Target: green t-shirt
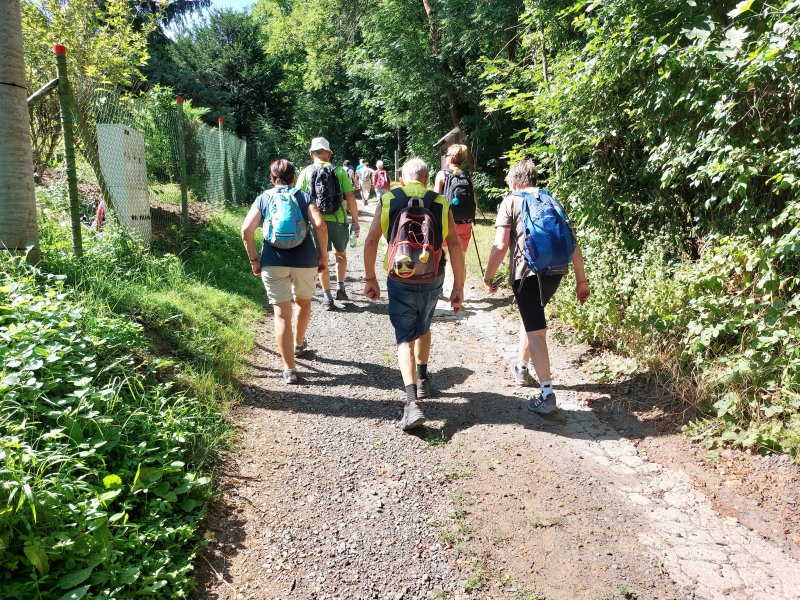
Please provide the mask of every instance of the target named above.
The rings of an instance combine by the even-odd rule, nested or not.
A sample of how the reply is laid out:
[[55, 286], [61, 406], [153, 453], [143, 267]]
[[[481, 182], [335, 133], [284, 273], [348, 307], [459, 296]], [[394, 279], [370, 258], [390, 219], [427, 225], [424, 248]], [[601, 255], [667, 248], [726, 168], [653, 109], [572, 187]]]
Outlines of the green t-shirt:
[[[310, 184], [311, 180], [311, 175], [316, 168], [321, 168], [331, 163], [326, 162], [316, 162], [303, 169], [295, 185], [296, 188], [311, 194]], [[354, 191], [352, 183], [346, 171], [341, 166], [336, 166], [335, 171], [343, 195]], [[346, 223], [347, 219], [346, 206], [346, 200], [343, 196], [339, 210], [333, 214], [322, 214], [323, 220], [330, 222]]]

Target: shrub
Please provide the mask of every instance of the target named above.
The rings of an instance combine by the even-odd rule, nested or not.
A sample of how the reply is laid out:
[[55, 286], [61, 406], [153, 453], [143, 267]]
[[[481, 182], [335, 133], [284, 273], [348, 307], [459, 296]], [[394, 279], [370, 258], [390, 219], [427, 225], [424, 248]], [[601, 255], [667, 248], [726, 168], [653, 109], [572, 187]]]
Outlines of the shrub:
[[5, 598], [59, 597], [70, 593], [73, 598], [186, 597], [191, 587], [192, 561], [198, 549], [198, 526], [211, 491], [209, 478], [202, 473], [202, 467], [218, 447], [226, 427], [216, 409], [164, 382], [161, 371], [170, 364], [149, 359], [140, 324], [84, 308], [64, 285], [64, 278], [37, 272], [3, 253], [0, 280], [0, 477], [0, 584]]

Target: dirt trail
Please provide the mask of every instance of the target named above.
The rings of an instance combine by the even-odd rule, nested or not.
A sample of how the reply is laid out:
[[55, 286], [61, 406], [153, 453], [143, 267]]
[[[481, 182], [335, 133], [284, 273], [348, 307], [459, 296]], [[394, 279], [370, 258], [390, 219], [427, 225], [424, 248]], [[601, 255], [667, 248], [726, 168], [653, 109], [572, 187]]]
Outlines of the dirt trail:
[[[698, 467], [698, 458], [682, 439], [600, 411], [635, 395], [640, 403], [659, 404], [658, 392], [630, 385], [600, 386], [579, 369], [588, 348], [551, 346], [560, 410], [548, 419], [527, 412], [525, 392], [509, 385], [507, 362], [514, 348], [514, 318], [502, 315], [506, 300], [485, 297], [479, 289], [468, 290], [468, 311], [456, 320], [443, 302], [435, 320], [431, 378], [438, 395], [424, 404], [429, 426], [417, 436], [397, 429], [403, 396], [385, 300], [374, 305], [363, 297], [361, 249], [350, 251], [350, 301], [342, 311], [326, 314], [316, 300], [308, 340], [315, 353], [299, 362], [304, 386], [284, 387], [272, 337], [271, 316], [263, 323], [243, 403], [230, 412], [241, 434], [220, 473], [223, 494], [210, 519], [209, 548], [201, 564], [200, 598], [294, 598], [335, 599], [492, 598], [552, 599], [671, 598], [800, 599], [800, 567], [793, 496], [761, 508], [723, 483], [723, 474]], [[788, 486], [798, 483], [796, 467], [774, 458], [769, 472]]]

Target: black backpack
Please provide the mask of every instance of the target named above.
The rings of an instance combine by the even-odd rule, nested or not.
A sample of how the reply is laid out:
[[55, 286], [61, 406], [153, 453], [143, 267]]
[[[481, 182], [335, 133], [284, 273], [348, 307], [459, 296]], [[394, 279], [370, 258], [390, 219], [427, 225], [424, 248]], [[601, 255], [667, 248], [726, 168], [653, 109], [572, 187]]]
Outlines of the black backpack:
[[322, 167], [318, 167], [312, 172], [310, 180], [310, 190], [311, 198], [323, 214], [334, 214], [338, 212], [342, 203], [342, 194], [340, 184], [336, 172], [336, 168], [334, 164], [329, 164]]
[[476, 213], [476, 208], [474, 190], [470, 175], [466, 172], [462, 170], [454, 171], [446, 169], [443, 196], [451, 201], [451, 211], [456, 222], [465, 222], [474, 220]]

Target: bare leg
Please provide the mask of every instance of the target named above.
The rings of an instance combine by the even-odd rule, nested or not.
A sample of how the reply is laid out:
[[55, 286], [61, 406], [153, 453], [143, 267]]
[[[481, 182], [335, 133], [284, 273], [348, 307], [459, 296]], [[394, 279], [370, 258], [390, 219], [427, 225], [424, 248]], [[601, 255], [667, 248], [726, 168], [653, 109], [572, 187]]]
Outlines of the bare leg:
[[431, 348], [432, 336], [430, 330], [418, 338], [415, 345], [415, 364], [428, 364]]
[[546, 381], [551, 381], [551, 375], [549, 355], [546, 336], [547, 336], [547, 329], [540, 330], [527, 333], [532, 361], [539, 382]]
[[528, 339], [528, 331], [527, 333], [524, 327], [524, 324], [520, 324], [519, 337], [519, 356], [520, 360], [523, 364], [527, 364], [531, 359], [530, 349]]
[[311, 315], [311, 299], [295, 299], [295, 302], [298, 308], [294, 315], [295, 325], [295, 337], [294, 344], [298, 346], [302, 344], [308, 327]]
[[292, 320], [293, 304], [290, 300], [286, 302], [274, 305], [275, 338], [281, 358], [283, 363], [284, 369], [295, 369], [295, 363], [293, 343]]
[[327, 292], [331, 289], [330, 274], [327, 268], [319, 274], [319, 279], [323, 292]]
[[[347, 266], [347, 255], [346, 251], [339, 252], [335, 252], [337, 268], [337, 283], [344, 283]], [[328, 288], [330, 289], [330, 277], [329, 282]]]
[[405, 386], [418, 383], [416, 381], [415, 344], [415, 342], [405, 342], [398, 345], [397, 351], [398, 361], [404, 385]]

